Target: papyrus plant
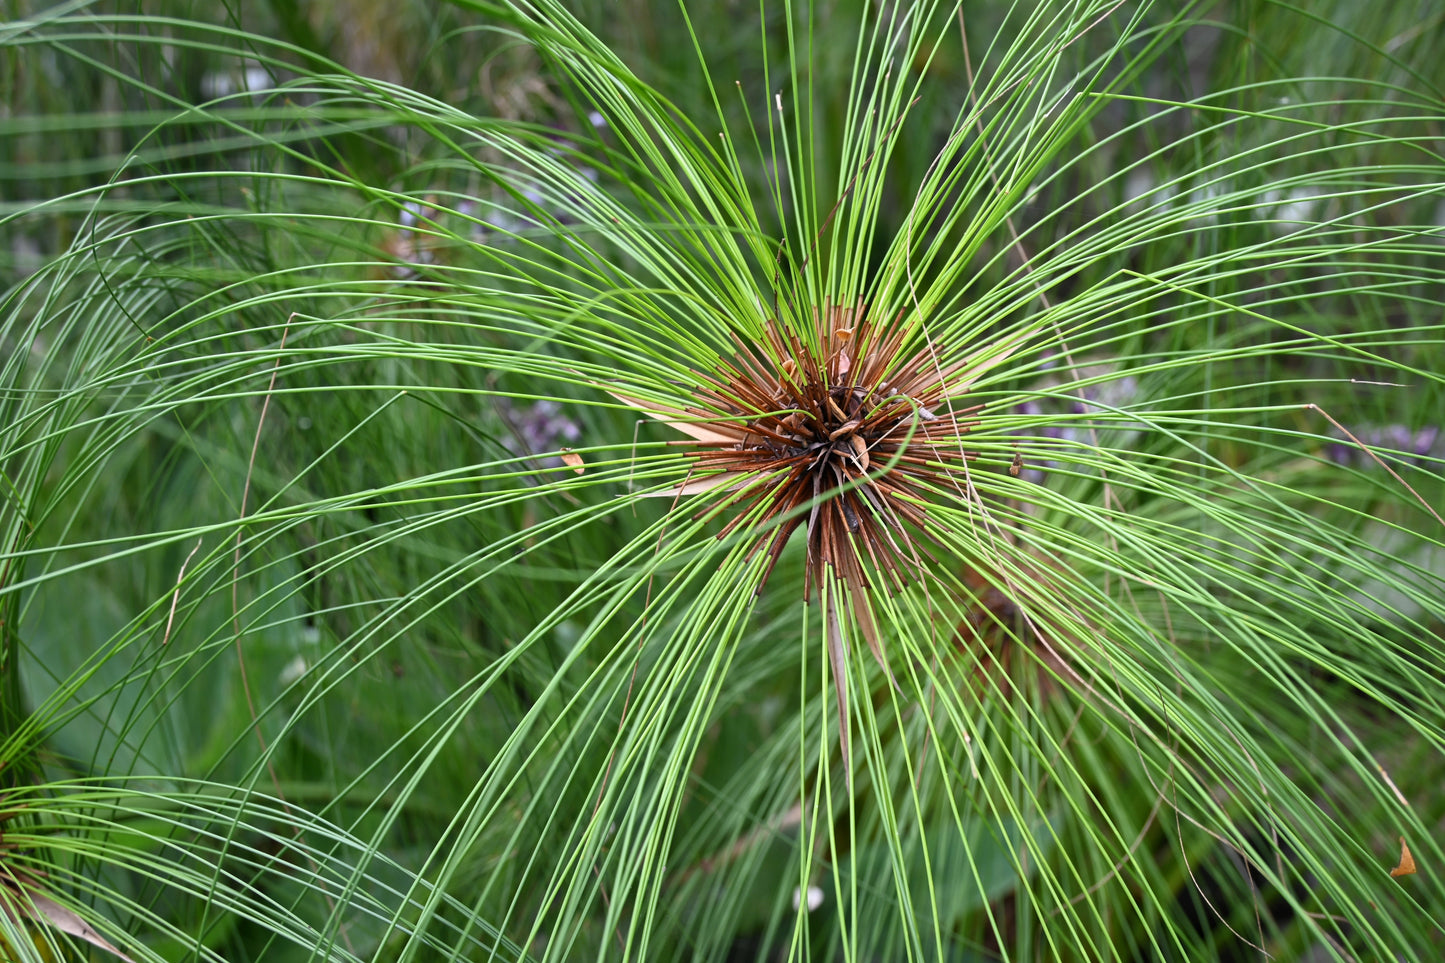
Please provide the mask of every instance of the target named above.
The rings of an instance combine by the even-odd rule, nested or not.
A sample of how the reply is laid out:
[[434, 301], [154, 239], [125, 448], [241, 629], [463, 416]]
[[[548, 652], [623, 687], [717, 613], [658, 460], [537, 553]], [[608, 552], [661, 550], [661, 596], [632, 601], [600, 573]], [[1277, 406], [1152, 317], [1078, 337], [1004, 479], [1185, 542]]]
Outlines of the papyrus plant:
[[[441, 97], [225, 25], [56, 14], [5, 34], [15, 64], [62, 58], [118, 83], [134, 119], [101, 177], [5, 215], [17, 228], [65, 224], [63, 244], [4, 301], [5, 666], [40, 781], [75, 771], [106, 789], [90, 809], [59, 783], [52, 837], [98, 835], [116, 849], [58, 877], [129, 956], [285, 959], [1429, 959], [1441, 948], [1442, 680], [1441, 457], [1426, 441], [1441, 412], [1440, 68], [1419, 31], [1253, 6], [1223, 26], [1166, 5], [1085, 2], [1036, 6], [668, 7], [649, 64], [602, 13], [589, 29], [558, 4], [459, 4], [437, 53], [470, 65]], [[205, 88], [145, 73], [204, 53], [202, 74], [266, 80]], [[207, 858], [165, 866], [181, 838]], [[1399, 875], [1403, 836], [1419, 872]]]

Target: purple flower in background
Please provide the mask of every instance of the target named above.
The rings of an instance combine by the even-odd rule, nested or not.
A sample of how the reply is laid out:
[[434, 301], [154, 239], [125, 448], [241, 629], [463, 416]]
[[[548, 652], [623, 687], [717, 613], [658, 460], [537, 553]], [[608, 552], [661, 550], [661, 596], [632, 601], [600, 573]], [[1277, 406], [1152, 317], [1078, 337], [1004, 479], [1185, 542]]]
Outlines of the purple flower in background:
[[575, 442], [581, 435], [580, 426], [562, 413], [559, 405], [552, 401], [544, 400], [535, 403], [516, 422], [518, 438], [528, 453], [536, 454], [556, 450], [561, 442]]
[[[1428, 425], [1414, 431], [1401, 423], [1381, 426], [1365, 426], [1353, 432], [1356, 439], [1366, 447], [1386, 453], [1403, 453], [1403, 464], [1419, 467], [1431, 452], [1440, 436], [1440, 426]], [[1327, 446], [1327, 456], [1336, 463], [1343, 465], [1359, 465], [1373, 461], [1369, 454], [1337, 431], [1335, 435], [1342, 440]]]
[[[1027, 433], [1042, 437], [1058, 439], [1072, 436], [1074, 429], [1050, 423], [1032, 429]], [[1042, 405], [1036, 401], [1027, 401], [1017, 407], [1020, 414], [1037, 417], [1044, 415], [1045, 411]]]
[[[1131, 375], [1076, 388], [1071, 393], [1074, 398], [1058, 397], [1026, 401], [1016, 407], [1019, 414], [1043, 418], [1064, 413], [1075, 415], [1102, 413], [1107, 420], [1118, 417], [1114, 409], [1127, 409], [1139, 399], [1138, 380]], [[1061, 421], [1051, 421], [1024, 430], [1022, 434], [1028, 437], [1078, 443], [1089, 443], [1102, 424], [1070, 418]], [[1058, 467], [1058, 462], [1048, 459], [1026, 463], [1028, 467], [1012, 473], [1031, 481], [1042, 482], [1047, 472]], [[1109, 421], [1109, 428], [1138, 429], [1144, 427], [1140, 423]], [[1096, 370], [1085, 373], [1097, 376]]]
[[577, 441], [581, 435], [581, 426], [563, 413], [560, 404], [547, 400], [539, 401], [526, 408], [515, 408], [510, 401], [504, 399], [499, 402], [498, 412], [511, 429], [515, 443], [509, 445], [516, 454], [533, 456], [548, 455], [535, 460], [542, 468], [555, 468], [564, 464], [562, 458], [550, 453]]

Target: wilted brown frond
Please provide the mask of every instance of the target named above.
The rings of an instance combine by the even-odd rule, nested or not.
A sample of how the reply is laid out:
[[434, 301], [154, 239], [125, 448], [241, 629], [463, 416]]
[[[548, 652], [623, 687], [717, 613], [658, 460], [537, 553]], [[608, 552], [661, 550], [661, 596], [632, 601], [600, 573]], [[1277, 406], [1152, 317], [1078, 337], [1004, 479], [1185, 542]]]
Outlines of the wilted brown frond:
[[[14, 845], [4, 839], [3, 824], [10, 813], [0, 813], [0, 912], [4, 912], [13, 929], [21, 929], [24, 922], [47, 926], [80, 939], [129, 963], [134, 963], [133, 959], [108, 941], [78, 913], [57, 902], [48, 895], [42, 879], [46, 874], [39, 869], [18, 867], [13, 859]], [[19, 952], [0, 935], [0, 959], [9, 960], [18, 957]], [[34, 939], [37, 951], [48, 958], [47, 938], [37, 933]]]

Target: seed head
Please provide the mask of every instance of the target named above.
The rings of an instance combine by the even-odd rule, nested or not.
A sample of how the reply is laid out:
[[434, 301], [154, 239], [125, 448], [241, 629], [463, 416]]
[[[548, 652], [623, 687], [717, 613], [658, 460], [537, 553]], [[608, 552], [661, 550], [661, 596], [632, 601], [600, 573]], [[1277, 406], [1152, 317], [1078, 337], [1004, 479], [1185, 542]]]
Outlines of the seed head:
[[902, 324], [902, 315], [880, 324], [863, 308], [830, 307], [814, 314], [815, 331], [802, 333], [773, 319], [764, 324], [761, 339], [751, 345], [735, 335], [736, 353], [713, 372], [698, 372], [693, 403], [676, 408], [621, 395], [617, 397], [663, 420], [690, 437], [675, 443], [693, 448], [694, 465], [686, 482], [660, 495], [719, 494], [718, 508], [736, 508], [720, 538], [744, 526], [759, 533], [751, 553], [766, 552], [769, 557], [757, 590], [761, 591], [795, 529], [807, 526], [806, 598], [817, 587], [824, 601], [830, 659], [839, 700], [840, 724], [847, 758], [845, 652], [838, 607], [848, 610], [878, 662], [887, 668], [867, 591], [880, 576], [893, 592], [923, 574], [926, 549], [915, 535], [931, 541], [939, 521], [928, 517], [925, 506], [945, 489], [961, 493], [965, 488], [961, 467], [971, 456], [961, 439], [975, 422], [960, 418], [978, 408], [954, 409], [952, 402], [964, 395], [982, 369], [972, 357], [945, 366], [931, 344], [904, 355], [914, 330]]

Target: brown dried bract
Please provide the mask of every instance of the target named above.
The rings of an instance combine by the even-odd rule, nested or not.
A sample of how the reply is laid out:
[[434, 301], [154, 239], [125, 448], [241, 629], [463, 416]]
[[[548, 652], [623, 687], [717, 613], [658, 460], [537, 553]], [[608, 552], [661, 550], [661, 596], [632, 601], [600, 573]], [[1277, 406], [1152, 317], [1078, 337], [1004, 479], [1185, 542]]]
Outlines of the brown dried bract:
[[1415, 874], [1417, 870], [1416, 863], [1402, 835], [1399, 839], [1401, 850], [1399, 864], [1390, 870], [1391, 877], [1396, 878]]
[[734, 337], [736, 353], [713, 373], [698, 373], [695, 396], [682, 408], [614, 395], [672, 425], [690, 437], [677, 443], [694, 448], [695, 467], [688, 481], [660, 495], [720, 494], [719, 505], [737, 509], [719, 537], [745, 525], [759, 533], [753, 551], [768, 554], [759, 593], [796, 528], [804, 525], [807, 535], [806, 598], [817, 588], [825, 604], [829, 654], [838, 696], [841, 734], [847, 759], [846, 655], [836, 600], [842, 600], [877, 661], [887, 669], [868, 595], [870, 571], [881, 574], [889, 590], [897, 590], [922, 573], [923, 554], [912, 536], [940, 523], [927, 518], [924, 506], [943, 488], [963, 492], [960, 467], [973, 454], [963, 449], [962, 438], [975, 422], [959, 418], [979, 408], [951, 409], [984, 370], [1004, 360], [1013, 349], [1001, 348], [946, 364], [929, 344], [906, 355], [905, 347], [917, 342], [917, 327], [902, 324], [902, 315], [879, 324], [862, 307], [815, 311], [813, 332], [799, 331], [776, 320], [767, 321], [757, 344]]

